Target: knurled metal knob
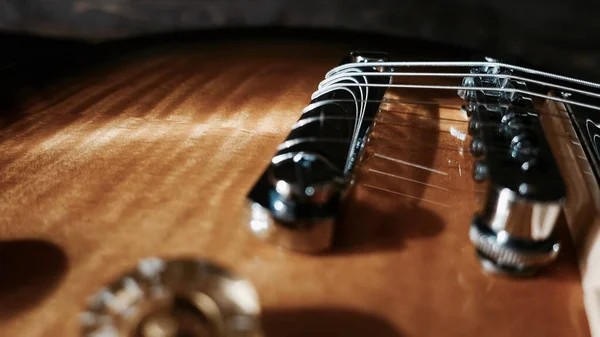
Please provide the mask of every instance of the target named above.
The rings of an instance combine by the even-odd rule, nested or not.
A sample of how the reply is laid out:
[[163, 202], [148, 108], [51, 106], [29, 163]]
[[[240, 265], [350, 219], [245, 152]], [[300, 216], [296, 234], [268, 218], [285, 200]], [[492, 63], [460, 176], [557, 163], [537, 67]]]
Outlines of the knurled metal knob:
[[503, 230], [499, 231], [495, 231], [488, 226], [478, 214], [474, 218], [469, 231], [469, 238], [474, 245], [476, 250], [477, 256], [483, 268], [487, 272], [521, 276], [529, 276], [534, 274], [542, 267], [554, 261], [559, 253], [560, 248], [560, 244], [554, 235], [550, 235], [547, 239], [534, 241], [521, 238], [515, 238]]
[[482, 182], [486, 181], [489, 177], [489, 168], [487, 164], [484, 160], [478, 160], [474, 163], [473, 172], [473, 179], [477, 182]]
[[504, 127], [504, 132], [511, 138], [517, 135], [522, 132], [529, 127], [526, 121], [526, 117], [523, 116], [514, 112], [509, 112], [502, 117], [501, 122]]
[[485, 152], [485, 145], [481, 139], [477, 137], [473, 137], [469, 148], [469, 151], [472, 156], [476, 158], [483, 156]]
[[538, 152], [536, 138], [531, 132], [524, 131], [519, 134], [513, 137], [511, 140], [510, 146], [511, 156], [521, 162], [526, 162], [536, 157]]
[[339, 178], [341, 175], [333, 165], [322, 156], [315, 154], [303, 152], [299, 152], [290, 157], [273, 164], [270, 173], [271, 182], [280, 198], [283, 202], [284, 201], [316, 205], [323, 205], [330, 201], [340, 190], [340, 183]]
[[250, 282], [235, 276], [225, 269], [209, 262], [201, 260], [164, 260], [156, 258], [150, 258], [141, 261], [136, 268], [102, 289], [90, 298], [86, 309], [81, 315], [82, 336], [89, 337], [219, 337], [256, 337], [263, 336], [259, 320], [260, 314], [259, 300], [256, 291]]

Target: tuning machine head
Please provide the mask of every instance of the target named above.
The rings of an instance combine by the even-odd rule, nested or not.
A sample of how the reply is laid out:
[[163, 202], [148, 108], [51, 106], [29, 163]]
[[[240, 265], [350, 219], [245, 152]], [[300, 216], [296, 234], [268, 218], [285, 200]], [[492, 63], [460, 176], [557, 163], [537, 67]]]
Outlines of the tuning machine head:
[[86, 311], [81, 314], [82, 336], [89, 337], [103, 336], [126, 337], [258, 337], [263, 336], [259, 320], [260, 316], [260, 308], [257, 293], [250, 282], [235, 276], [223, 268], [208, 262], [199, 260], [164, 260], [156, 258], [141, 260], [136, 268], [101, 290], [90, 298]]

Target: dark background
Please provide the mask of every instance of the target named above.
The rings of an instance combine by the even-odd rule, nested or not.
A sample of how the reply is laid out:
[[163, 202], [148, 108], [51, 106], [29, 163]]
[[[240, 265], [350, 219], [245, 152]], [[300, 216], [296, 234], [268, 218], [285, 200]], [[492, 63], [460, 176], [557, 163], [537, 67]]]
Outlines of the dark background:
[[[0, 0], [0, 32], [24, 33], [48, 37], [72, 38], [93, 42], [166, 32], [213, 29], [223, 27], [280, 27], [331, 28], [414, 38], [501, 53], [523, 58], [543, 68], [600, 81], [600, 23], [596, 1], [539, 0], [535, 1], [451, 0], [447, 1], [391, 0], [157, 0]], [[26, 47], [8, 48], [12, 44], [5, 44], [4, 58], [21, 54]]]

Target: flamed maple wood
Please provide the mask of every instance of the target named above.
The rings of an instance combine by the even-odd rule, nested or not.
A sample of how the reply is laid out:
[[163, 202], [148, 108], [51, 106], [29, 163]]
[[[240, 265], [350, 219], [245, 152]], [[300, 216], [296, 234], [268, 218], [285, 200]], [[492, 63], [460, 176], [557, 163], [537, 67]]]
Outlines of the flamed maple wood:
[[[564, 224], [561, 228], [564, 245], [558, 262], [534, 279], [513, 279], [489, 276], [482, 273], [466, 234], [482, 188], [471, 181], [471, 159], [466, 150], [469, 139], [462, 141], [450, 133], [467, 132], [455, 93], [444, 93], [441, 106], [383, 104], [363, 160], [357, 168], [357, 179], [339, 223], [332, 253], [302, 256], [258, 241], [246, 230], [245, 196], [297, 119], [323, 75], [349, 51], [350, 46], [302, 42], [231, 42], [193, 43], [141, 52], [136, 57], [104, 59], [69, 79], [29, 93], [4, 117], [0, 137], [0, 266], [3, 277], [0, 292], [0, 336], [78, 336], [78, 315], [88, 296], [147, 256], [208, 258], [251, 280], [258, 290], [264, 314], [263, 322], [268, 336], [558, 336], [589, 337], [575, 253]], [[390, 91], [388, 98], [418, 101], [440, 93]], [[404, 44], [401, 50], [432, 55], [436, 50]], [[433, 169], [427, 170], [401, 163], [408, 162]]]

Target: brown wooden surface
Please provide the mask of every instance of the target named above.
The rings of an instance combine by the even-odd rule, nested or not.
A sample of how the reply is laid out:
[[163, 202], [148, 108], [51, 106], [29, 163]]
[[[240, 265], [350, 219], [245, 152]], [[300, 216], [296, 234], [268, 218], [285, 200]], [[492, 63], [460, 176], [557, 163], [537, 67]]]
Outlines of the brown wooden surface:
[[[245, 228], [244, 200], [247, 193], [294, 122], [324, 73], [338, 62], [347, 49], [305, 44], [248, 44], [198, 45], [183, 49], [169, 49], [122, 61], [109, 61], [74, 80], [31, 94], [16, 117], [5, 123], [0, 132], [0, 264], [2, 283], [0, 290], [0, 336], [78, 336], [78, 314], [88, 296], [147, 256], [175, 257], [188, 256], [211, 259], [252, 280], [260, 295], [267, 336], [589, 336], [580, 281], [572, 247], [566, 244], [557, 264], [535, 279], [518, 280], [484, 275], [480, 269], [467, 236], [468, 222], [476, 207], [477, 188], [470, 178], [470, 159], [463, 142], [449, 134], [450, 125], [465, 132], [464, 118], [456, 108], [384, 105], [357, 176], [357, 183], [339, 227], [335, 248], [332, 253], [314, 256], [291, 253], [255, 240]], [[437, 173], [393, 162], [388, 157], [433, 168]], [[391, 93], [405, 99], [428, 99], [423, 93]]]
[[551, 133], [558, 136], [550, 138], [553, 151], [558, 158], [559, 166], [567, 187], [567, 202], [564, 208], [564, 213], [576, 248], [580, 271], [582, 276], [582, 285], [584, 293], [584, 301], [591, 331], [594, 337], [600, 333], [600, 298], [599, 294], [600, 284], [600, 225], [600, 191], [594, 177], [592, 168], [586, 158], [585, 151], [574, 127], [564, 105], [556, 103], [546, 102], [543, 112], [542, 122], [547, 133]]

